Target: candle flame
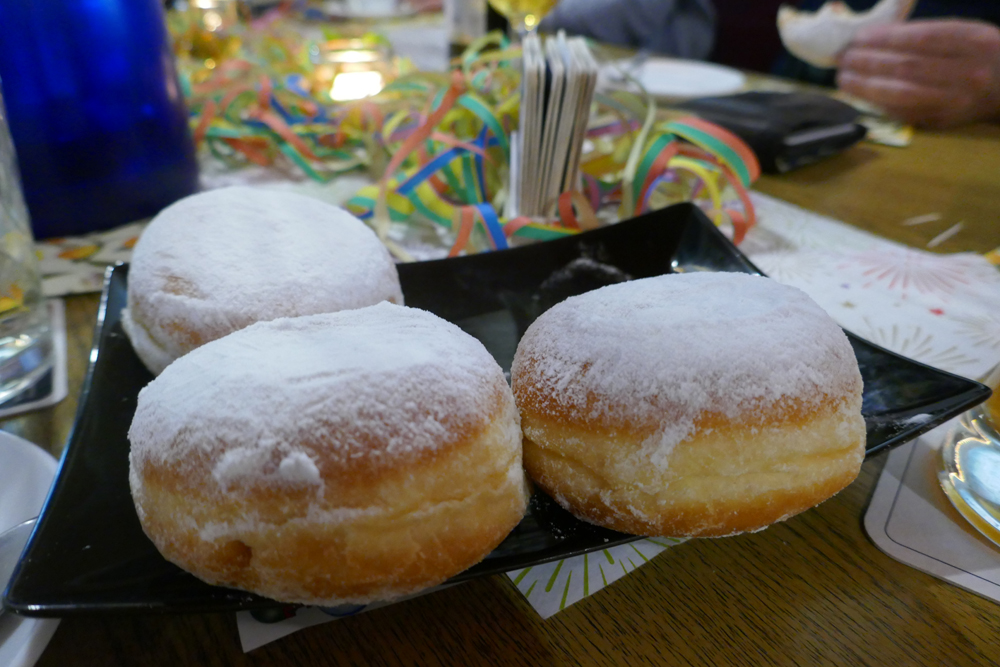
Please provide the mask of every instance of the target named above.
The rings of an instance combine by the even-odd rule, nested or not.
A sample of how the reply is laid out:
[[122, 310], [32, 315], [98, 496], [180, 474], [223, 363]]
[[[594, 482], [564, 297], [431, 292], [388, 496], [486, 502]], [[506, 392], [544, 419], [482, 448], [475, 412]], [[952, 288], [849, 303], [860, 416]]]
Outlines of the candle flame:
[[376, 94], [384, 87], [384, 81], [382, 73], [377, 71], [356, 71], [352, 72], [340, 72], [335, 76], [330, 93], [331, 98], [338, 101], [356, 100]]

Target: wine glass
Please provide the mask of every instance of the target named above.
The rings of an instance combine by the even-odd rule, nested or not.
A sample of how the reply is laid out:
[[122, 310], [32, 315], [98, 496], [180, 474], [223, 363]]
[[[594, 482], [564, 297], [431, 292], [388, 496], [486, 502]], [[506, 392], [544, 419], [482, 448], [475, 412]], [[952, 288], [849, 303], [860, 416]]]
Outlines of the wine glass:
[[521, 40], [528, 33], [536, 29], [542, 18], [550, 12], [559, 0], [488, 0], [490, 5], [508, 20], [512, 37]]
[[992, 388], [994, 393], [986, 402], [964, 413], [949, 433], [942, 449], [942, 468], [939, 474], [939, 481], [948, 498], [960, 513], [981, 533], [996, 544], [1000, 545], [1000, 364], [985, 376], [983, 382]]

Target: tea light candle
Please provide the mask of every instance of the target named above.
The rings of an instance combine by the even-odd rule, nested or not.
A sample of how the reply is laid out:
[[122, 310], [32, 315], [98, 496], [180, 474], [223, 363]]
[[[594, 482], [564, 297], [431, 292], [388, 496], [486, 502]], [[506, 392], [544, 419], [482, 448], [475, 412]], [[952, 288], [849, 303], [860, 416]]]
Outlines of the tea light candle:
[[385, 83], [382, 74], [376, 71], [344, 71], [335, 76], [330, 93], [331, 98], [338, 101], [356, 100], [376, 94], [384, 87]]

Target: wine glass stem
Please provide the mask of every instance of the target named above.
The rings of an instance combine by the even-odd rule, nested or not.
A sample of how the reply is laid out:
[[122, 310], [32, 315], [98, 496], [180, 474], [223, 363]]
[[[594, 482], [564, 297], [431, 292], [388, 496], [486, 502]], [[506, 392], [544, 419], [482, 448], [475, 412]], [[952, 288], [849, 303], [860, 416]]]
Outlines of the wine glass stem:
[[522, 43], [524, 38], [535, 26], [529, 27], [526, 21], [527, 14], [521, 13], [517, 13], [508, 17], [510, 37], [511, 41], [518, 44]]

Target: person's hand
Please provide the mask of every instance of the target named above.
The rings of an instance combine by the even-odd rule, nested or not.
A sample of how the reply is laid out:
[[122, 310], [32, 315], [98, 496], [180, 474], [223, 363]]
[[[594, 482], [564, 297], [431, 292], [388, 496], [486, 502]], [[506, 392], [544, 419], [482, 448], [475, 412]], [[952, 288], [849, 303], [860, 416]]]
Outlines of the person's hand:
[[442, 0], [409, 0], [409, 5], [417, 12], [429, 12], [442, 10], [443, 4]]
[[945, 127], [981, 120], [1000, 120], [1000, 29], [993, 25], [976, 21], [947, 19], [904, 22], [863, 28], [840, 57], [837, 82], [840, 89], [881, 106], [890, 114], [908, 123], [932, 127]]

